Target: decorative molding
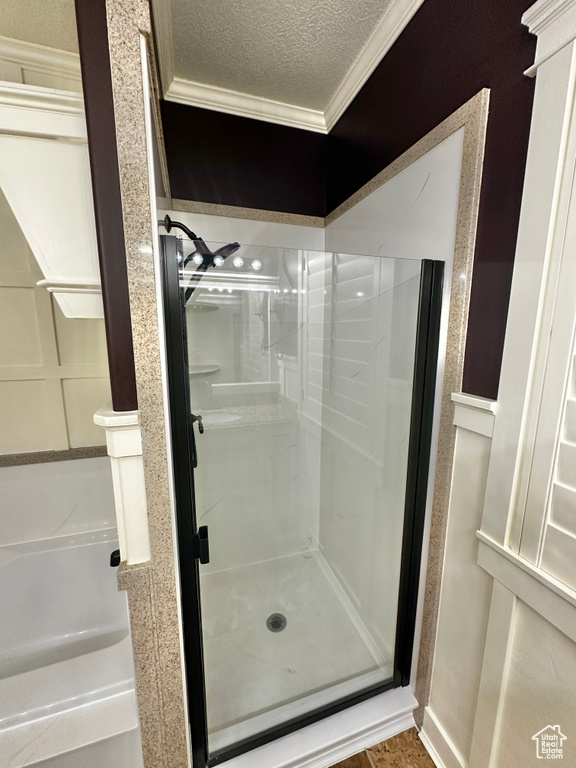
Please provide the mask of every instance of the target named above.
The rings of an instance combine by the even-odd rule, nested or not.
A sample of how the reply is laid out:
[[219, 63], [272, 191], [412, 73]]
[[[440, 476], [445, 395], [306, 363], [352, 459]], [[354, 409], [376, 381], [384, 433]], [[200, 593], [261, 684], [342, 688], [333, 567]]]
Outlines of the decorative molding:
[[188, 80], [173, 76], [174, 66], [171, 26], [164, 8], [167, 4], [156, 0], [153, 5], [160, 66], [165, 98], [170, 101], [326, 134], [332, 129], [384, 56], [389, 50], [422, 4], [424, 0], [395, 0], [375, 28], [372, 34], [347, 72], [324, 110], [316, 110]]
[[118, 412], [112, 411], [112, 404], [108, 403], [94, 414], [94, 423], [105, 429], [107, 448], [111, 463], [117, 524], [121, 559], [130, 565], [149, 561], [151, 556], [146, 497], [139, 411]]
[[497, 401], [492, 399], [460, 392], [452, 394], [451, 398], [454, 403], [495, 414], [496, 412]]
[[101, 294], [101, 285], [97, 282], [86, 282], [64, 281], [50, 280], [44, 279], [37, 282], [36, 285], [47, 289], [49, 293], [60, 293], [83, 294], [87, 293], [92, 294]]
[[507, 548], [502, 546], [480, 529], [476, 535], [480, 542], [478, 553], [478, 564], [495, 579], [516, 595], [525, 603], [576, 642], [576, 593], [561, 582]]
[[539, 0], [526, 10], [522, 17], [522, 23], [528, 27], [530, 32], [536, 35], [540, 35], [544, 30], [564, 15], [572, 10], [576, 10], [576, 0]]
[[15, 83], [1, 82], [0, 87], [0, 133], [33, 136], [86, 142], [86, 130], [83, 100], [81, 95], [73, 92]]
[[451, 399], [455, 404], [454, 425], [491, 438], [493, 433], [496, 408], [496, 401], [478, 396], [470, 395], [463, 393], [453, 393]]
[[[324, 110], [316, 110], [175, 77], [170, 4], [153, 0], [154, 27], [162, 88], [167, 100], [207, 109], [326, 134], [330, 131], [422, 4], [423, 0], [396, 0], [385, 14], [349, 69]], [[0, 60], [28, 70], [56, 77], [66, 78], [81, 83], [80, 63], [78, 54], [0, 36]]]
[[327, 133], [326, 125], [323, 112], [285, 103], [219, 87], [190, 81], [175, 77], [164, 95], [167, 100], [211, 110], [322, 133]]
[[527, 26], [530, 32], [538, 36], [535, 59], [535, 63], [525, 71], [526, 75], [532, 77], [536, 74], [538, 68], [576, 38], [576, 0], [539, 0], [522, 15], [522, 23]]
[[[528, 150], [498, 396], [498, 413], [494, 427], [481, 529], [493, 540], [516, 550], [530, 539], [531, 531], [537, 532], [532, 541], [540, 541], [545, 507], [536, 503], [534, 480], [544, 483], [547, 470], [532, 473], [535, 457], [550, 441], [540, 439], [540, 427], [550, 425], [550, 419], [540, 419], [543, 390], [553, 381], [553, 371], [549, 366], [551, 343], [564, 329], [568, 332], [568, 319], [563, 316], [561, 323], [554, 324], [554, 307], [568, 282], [557, 282], [563, 262], [565, 247], [569, 255], [574, 250], [567, 245], [573, 237], [574, 165], [576, 161], [576, 118], [574, 111], [576, 72], [574, 65], [575, 43], [552, 57], [539, 71], [535, 88]], [[540, 0], [523, 15], [523, 21], [542, 31], [542, 37], [538, 37], [537, 62], [541, 56], [541, 41], [546, 45], [557, 35], [559, 39], [576, 30], [576, 0]], [[558, 15], [558, 8], [566, 15]]]
[[337, 122], [375, 69], [405, 28], [425, 0], [395, 0], [375, 28], [373, 34], [366, 43], [344, 77], [324, 111], [325, 131], [329, 132]]
[[10, 62], [24, 69], [29, 69], [51, 75], [63, 77], [81, 82], [80, 62], [78, 54], [27, 42], [0, 36], [0, 60]]
[[74, 92], [53, 89], [37, 86], [3, 82], [0, 85], [0, 106], [6, 106], [37, 110], [41, 110], [76, 116], [84, 117], [83, 96]]

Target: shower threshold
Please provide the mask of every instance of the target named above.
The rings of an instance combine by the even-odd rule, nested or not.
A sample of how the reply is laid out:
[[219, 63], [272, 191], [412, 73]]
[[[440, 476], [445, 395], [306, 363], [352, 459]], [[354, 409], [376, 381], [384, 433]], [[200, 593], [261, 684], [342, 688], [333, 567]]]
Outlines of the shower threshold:
[[[391, 654], [383, 654], [366, 629], [320, 552], [313, 550], [268, 561], [200, 575], [204, 610], [202, 619], [204, 638], [210, 754], [214, 754], [283, 724], [391, 679], [393, 672]], [[267, 628], [267, 619], [273, 613], [283, 613], [287, 624], [281, 632], [273, 633]]]

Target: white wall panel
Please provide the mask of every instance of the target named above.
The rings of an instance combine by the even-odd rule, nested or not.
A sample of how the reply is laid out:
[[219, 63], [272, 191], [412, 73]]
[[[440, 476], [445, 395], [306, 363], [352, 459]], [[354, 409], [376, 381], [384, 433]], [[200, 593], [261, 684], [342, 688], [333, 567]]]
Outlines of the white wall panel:
[[481, 519], [491, 443], [489, 437], [464, 429], [458, 429], [455, 447], [453, 477], [448, 522], [444, 569], [429, 709], [448, 734], [458, 753], [467, 756], [470, 751], [490, 604], [492, 580], [476, 563], [478, 544], [475, 534]]
[[104, 444], [105, 440], [102, 430], [94, 425], [92, 417], [95, 411], [110, 399], [104, 325], [102, 320], [69, 319], [65, 317], [46, 289], [35, 286], [42, 275], [23, 234], [4, 196], [0, 190], [0, 223], [2, 234], [0, 245], [0, 454], [56, 450]]
[[563, 745], [564, 758], [543, 762], [569, 766], [576, 764], [576, 733], [574, 726], [576, 719], [576, 644], [538, 614], [523, 603], [519, 603], [515, 634], [510, 653], [506, 683], [497, 741], [496, 766], [525, 767], [540, 763], [536, 755], [536, 743], [531, 737], [548, 725], [558, 725], [567, 738]]

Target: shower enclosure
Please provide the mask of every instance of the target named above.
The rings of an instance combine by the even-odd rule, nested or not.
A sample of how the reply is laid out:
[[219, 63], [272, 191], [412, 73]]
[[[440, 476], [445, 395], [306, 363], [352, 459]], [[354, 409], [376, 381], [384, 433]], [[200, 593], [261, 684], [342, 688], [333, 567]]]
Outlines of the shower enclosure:
[[[390, 688], [409, 684], [430, 450], [444, 263], [252, 246], [231, 247], [208, 266], [198, 241], [162, 236], [164, 306], [187, 686], [195, 768], [216, 764]], [[222, 245], [208, 244], [213, 255]]]

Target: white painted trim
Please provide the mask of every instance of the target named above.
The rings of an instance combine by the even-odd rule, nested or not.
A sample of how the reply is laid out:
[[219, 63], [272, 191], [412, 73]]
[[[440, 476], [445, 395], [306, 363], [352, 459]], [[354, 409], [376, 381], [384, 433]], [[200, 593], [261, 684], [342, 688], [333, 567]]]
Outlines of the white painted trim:
[[478, 396], [463, 394], [465, 393], [453, 393], [451, 397], [455, 405], [454, 419], [453, 421], [454, 425], [491, 438], [493, 433], [496, 407], [496, 401]]
[[78, 141], [86, 141], [86, 126], [84, 112], [83, 99], [81, 95], [73, 92], [21, 84], [2, 82], [0, 86], [0, 133], [20, 134], [50, 138], [61, 138]]
[[576, 0], [539, 0], [522, 15], [522, 23], [529, 28], [530, 32], [538, 36], [535, 59], [535, 63], [524, 72], [531, 77], [535, 75], [539, 67], [555, 55], [564, 47], [576, 39]]
[[289, 126], [326, 134], [326, 126], [323, 112], [231, 90], [178, 78], [174, 78], [165, 94], [166, 100], [188, 105]]
[[101, 294], [101, 287], [100, 283], [94, 282], [83, 282], [61, 281], [42, 279], [35, 284], [39, 287], [46, 288], [49, 293], [82, 293]]
[[329, 132], [339, 119], [380, 62], [395, 42], [425, 0], [395, 0], [375, 28], [373, 33], [362, 49], [343, 79], [324, 111], [325, 131]]
[[420, 739], [436, 764], [440, 768], [466, 768], [467, 762], [457, 749], [442, 726], [430, 707], [426, 707], [424, 714], [424, 718], [422, 730], [420, 733]]
[[469, 759], [469, 768], [486, 768], [494, 765], [498, 746], [498, 734], [500, 730], [510, 660], [513, 656], [511, 652], [514, 641], [518, 601], [515, 595], [496, 580], [493, 584], [480, 681]]
[[84, 116], [83, 95], [72, 92], [36, 86], [4, 82], [0, 82], [0, 105], [37, 110], [43, 110], [76, 116]]
[[456, 393], [452, 393], [451, 398], [453, 402], [469, 407], [496, 414], [496, 409], [497, 401], [492, 399], [465, 393], [458, 392]]
[[574, 124], [572, 107], [576, 73], [576, 48], [569, 45], [539, 69], [536, 85], [525, 179], [498, 398], [498, 411], [495, 422], [481, 529], [499, 544], [510, 543], [517, 546], [522, 525], [523, 508], [517, 504], [522, 469], [531, 465], [524, 462], [530, 404], [538, 355], [537, 343], [541, 332], [546, 287], [554, 244], [563, 224], [558, 221], [562, 184], [566, 179], [565, 167], [574, 167], [570, 162], [576, 150], [568, 139], [572, 137]]
[[[172, 35], [172, 23], [169, 3], [153, 0], [154, 20], [160, 68], [160, 75], [165, 98], [170, 101], [322, 133], [328, 133], [336, 123], [422, 4], [424, 0], [395, 0], [380, 21], [347, 72], [324, 110], [316, 110], [175, 77]], [[0, 59], [21, 68], [81, 82], [80, 62], [78, 54], [0, 36]]]
[[[324, 110], [315, 110], [291, 104], [175, 77], [173, 59], [162, 51], [167, 46], [171, 47], [171, 26], [168, 32], [167, 23], [161, 11], [156, 26], [158, 36], [161, 76], [167, 100], [194, 106], [326, 134], [332, 129], [384, 56], [389, 50], [422, 4], [424, 0], [395, 0], [376, 26], [372, 34], [345, 75]], [[153, 7], [165, 5], [156, 1]]]
[[540, 36], [544, 30], [566, 13], [576, 7], [576, 0], [539, 0], [526, 10], [522, 17], [522, 23], [528, 27], [531, 33]]
[[506, 549], [478, 530], [477, 535], [480, 541], [478, 553], [478, 564], [494, 578], [576, 643], [576, 593], [554, 578], [531, 564], [511, 551]]
[[383, 741], [414, 726], [413, 711], [418, 705], [410, 687], [391, 690], [270, 743], [227, 762], [227, 768], [327, 768], [367, 748]]
[[79, 81], [81, 80], [80, 60], [78, 54], [27, 42], [0, 36], [0, 60], [10, 62], [22, 68]]
[[111, 402], [94, 413], [94, 423], [105, 429], [107, 449], [111, 464], [116, 516], [121, 559], [129, 564], [135, 564], [149, 561], [151, 556], [143, 462], [139, 411], [121, 412], [114, 412]]
[[106, 405], [99, 409], [94, 416], [94, 422], [98, 425], [104, 428], [113, 428], [135, 426], [139, 426], [140, 422], [139, 411], [135, 411], [115, 412], [112, 408], [110, 402]]
[[419, 737], [427, 751], [434, 764], [438, 768], [447, 768], [432, 743], [425, 733], [422, 730], [419, 734]]

